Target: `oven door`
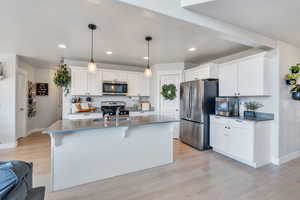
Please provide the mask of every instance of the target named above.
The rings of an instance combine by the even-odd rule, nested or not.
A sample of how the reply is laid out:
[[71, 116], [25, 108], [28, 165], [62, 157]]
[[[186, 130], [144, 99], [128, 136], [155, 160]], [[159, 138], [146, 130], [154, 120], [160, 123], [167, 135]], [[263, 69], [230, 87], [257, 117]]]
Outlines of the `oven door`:
[[127, 83], [118, 83], [104, 82], [103, 85], [103, 94], [106, 95], [127, 95], [128, 91], [128, 87]]

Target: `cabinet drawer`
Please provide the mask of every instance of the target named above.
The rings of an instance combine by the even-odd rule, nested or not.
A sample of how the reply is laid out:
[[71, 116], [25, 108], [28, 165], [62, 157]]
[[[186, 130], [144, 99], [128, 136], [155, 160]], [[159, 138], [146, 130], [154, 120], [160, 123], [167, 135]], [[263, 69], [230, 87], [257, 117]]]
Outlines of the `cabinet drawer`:
[[232, 128], [237, 128], [248, 129], [253, 130], [254, 128], [254, 122], [242, 120], [236, 119], [230, 119], [229, 121], [228, 119], [229, 126], [234, 127]]
[[214, 123], [226, 125], [228, 124], [228, 119], [224, 117], [216, 116], [212, 116], [211, 119]]

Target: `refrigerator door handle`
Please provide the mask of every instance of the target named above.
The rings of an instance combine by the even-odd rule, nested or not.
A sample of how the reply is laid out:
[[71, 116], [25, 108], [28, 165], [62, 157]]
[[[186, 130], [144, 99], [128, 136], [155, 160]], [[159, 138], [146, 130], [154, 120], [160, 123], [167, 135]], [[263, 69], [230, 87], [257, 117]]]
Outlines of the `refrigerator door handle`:
[[191, 97], [192, 93], [192, 89], [193, 88], [189, 87], [189, 108], [188, 119], [191, 119], [191, 115], [192, 107], [191, 109], [192, 101], [192, 95]]

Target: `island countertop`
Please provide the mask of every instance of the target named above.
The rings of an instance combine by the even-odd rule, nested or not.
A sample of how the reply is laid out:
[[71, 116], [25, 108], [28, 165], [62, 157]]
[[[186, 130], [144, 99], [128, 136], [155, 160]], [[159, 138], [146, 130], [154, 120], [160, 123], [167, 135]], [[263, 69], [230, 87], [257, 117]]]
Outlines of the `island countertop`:
[[145, 125], [164, 123], [178, 122], [181, 121], [177, 118], [168, 117], [160, 115], [151, 115], [147, 116], [140, 116], [130, 117], [127, 119], [119, 119], [117, 124], [115, 120], [110, 120], [105, 122], [103, 119], [96, 120], [94, 119], [89, 119], [67, 120], [61, 120], [57, 121], [48, 128], [43, 131], [43, 133], [47, 134], [60, 133], [73, 132], [86, 130], [93, 129], [112, 128], [119, 127], [129, 127]]

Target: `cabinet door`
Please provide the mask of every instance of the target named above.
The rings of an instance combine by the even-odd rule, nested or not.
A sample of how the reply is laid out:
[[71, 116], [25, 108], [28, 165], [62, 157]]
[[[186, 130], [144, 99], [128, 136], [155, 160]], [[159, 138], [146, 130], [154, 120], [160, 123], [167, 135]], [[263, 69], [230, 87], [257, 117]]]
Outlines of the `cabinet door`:
[[103, 82], [104, 81], [112, 81], [127, 82], [127, 72], [123, 71], [113, 70], [103, 70], [102, 75]]
[[236, 63], [228, 63], [220, 65], [219, 70], [219, 95], [222, 96], [236, 96], [237, 94], [237, 87], [238, 81], [237, 83], [238, 69], [238, 64]]
[[83, 69], [72, 69], [71, 76], [71, 94], [74, 95], [86, 95], [86, 94], [88, 91], [87, 81], [88, 77], [88, 71]]
[[253, 129], [238, 127], [234, 127], [230, 126], [229, 136], [228, 147], [228, 153], [237, 158], [237, 159], [241, 159], [246, 161], [253, 162], [254, 157], [254, 131]]
[[88, 73], [88, 78], [87, 82], [88, 90], [88, 95], [98, 96], [102, 95], [102, 79], [101, 81], [102, 74], [100, 70], [98, 70], [94, 73]]
[[227, 150], [227, 135], [226, 122], [220, 122], [220, 120], [213, 117], [211, 118], [210, 129], [210, 146], [214, 147], [213, 148], [213, 149], [220, 150], [224, 152], [228, 151]]
[[263, 57], [254, 57], [256, 58], [252, 58], [245, 60], [243, 60], [239, 62], [238, 73], [238, 91], [240, 96], [253, 96], [262, 95], [263, 93], [263, 83], [264, 85], [263, 78], [264, 69], [263, 62]]
[[117, 79], [118, 75], [116, 71], [110, 70], [103, 70], [102, 75], [102, 80], [105, 81], [117, 81]]
[[140, 78], [141, 74], [136, 72], [131, 72], [127, 74], [128, 78], [128, 82], [127, 80], [128, 86], [128, 96], [139, 96], [140, 94], [139, 84], [141, 84], [140, 82]]
[[122, 82], [127, 82], [128, 80], [128, 74], [127, 76], [128, 73], [124, 71], [119, 71], [117, 74], [118, 77], [116, 77], [116, 80]]

